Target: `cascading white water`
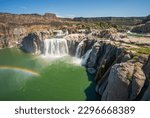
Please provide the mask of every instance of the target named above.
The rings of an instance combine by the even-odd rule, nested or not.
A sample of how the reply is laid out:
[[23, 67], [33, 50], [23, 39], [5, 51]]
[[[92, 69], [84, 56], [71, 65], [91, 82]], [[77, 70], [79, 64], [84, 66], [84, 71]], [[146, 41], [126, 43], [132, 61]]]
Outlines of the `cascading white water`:
[[83, 65], [81, 66], [86, 66], [88, 59], [89, 58], [92, 51], [92, 49], [89, 49], [84, 55], [82, 58], [81, 64]]
[[82, 48], [84, 44], [84, 41], [82, 40], [77, 47], [75, 55], [75, 57], [80, 58], [81, 58]]
[[82, 57], [82, 52], [84, 44], [84, 40], [82, 40], [77, 47], [76, 51], [75, 56], [78, 61], [78, 63], [79, 61], [82, 66], [86, 66], [88, 60], [92, 51], [92, 49], [89, 49]]
[[44, 42], [43, 52], [44, 56], [63, 56], [67, 55], [69, 51], [68, 52], [68, 48], [67, 41], [65, 39], [61, 38], [54, 38], [52, 39], [45, 39]]

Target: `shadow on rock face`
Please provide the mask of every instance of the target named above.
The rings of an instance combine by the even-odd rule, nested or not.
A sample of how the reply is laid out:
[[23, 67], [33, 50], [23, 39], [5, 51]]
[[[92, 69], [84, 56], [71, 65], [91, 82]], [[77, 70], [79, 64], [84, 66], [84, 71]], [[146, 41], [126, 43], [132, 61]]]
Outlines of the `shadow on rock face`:
[[96, 82], [94, 80], [95, 74], [91, 74], [87, 72], [88, 80], [91, 81], [91, 85], [90, 83], [89, 88], [88, 86], [85, 90], [86, 97], [86, 101], [100, 101], [101, 97], [101, 96], [97, 94], [95, 90], [96, 86]]
[[40, 51], [41, 46], [41, 42], [39, 36], [35, 33], [31, 33], [29, 34], [25, 37], [23, 39], [21, 43], [21, 47], [20, 48], [24, 51], [30, 53], [36, 53], [39, 49]]

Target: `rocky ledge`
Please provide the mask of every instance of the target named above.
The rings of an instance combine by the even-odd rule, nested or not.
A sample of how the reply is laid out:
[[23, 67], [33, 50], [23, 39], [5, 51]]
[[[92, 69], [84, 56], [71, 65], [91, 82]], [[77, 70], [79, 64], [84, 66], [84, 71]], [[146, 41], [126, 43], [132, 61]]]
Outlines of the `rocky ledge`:
[[[145, 46], [137, 44], [137, 42], [133, 43], [133, 44], [125, 40], [130, 38], [127, 35], [121, 34], [117, 32], [113, 32], [108, 30], [100, 31], [99, 37], [89, 34], [90, 35], [80, 34], [70, 34], [64, 37], [67, 41], [70, 55], [75, 56], [77, 47], [80, 48], [80, 52], [78, 58], [84, 58], [85, 54], [90, 51], [89, 55], [83, 65], [86, 69], [89, 74], [95, 75], [94, 81], [97, 83], [96, 88], [96, 92], [101, 96], [101, 100], [110, 100], [108, 101], [117, 100], [150, 100], [150, 94], [149, 96], [150, 88], [150, 49], [147, 43]], [[43, 32], [37, 32], [35, 33], [31, 33], [23, 39], [21, 48], [26, 51], [38, 54], [42, 53], [41, 52], [43, 47], [42, 40], [50, 36], [50, 32], [41, 33]]]
[[[128, 37], [116, 32], [114, 34], [114, 31], [112, 34], [107, 33], [100, 38], [96, 38], [91, 36], [88, 36], [74, 40], [74, 35], [70, 35], [70, 42], [76, 41], [80, 41], [80, 57], [84, 59], [85, 54], [90, 51], [90, 53], [87, 59], [86, 63], [83, 64], [85, 67], [88, 73], [95, 75], [95, 80], [97, 84], [96, 88], [96, 92], [101, 96], [101, 100], [111, 101], [114, 100], [150, 100], [149, 92], [150, 90], [150, 81], [149, 83], [150, 77], [150, 50], [149, 46], [145, 46], [134, 43], [133, 44], [126, 41], [122, 42], [121, 40], [125, 39], [123, 40], [130, 38]], [[118, 39], [112, 38], [115, 34]], [[70, 46], [73, 47], [73, 45]]]

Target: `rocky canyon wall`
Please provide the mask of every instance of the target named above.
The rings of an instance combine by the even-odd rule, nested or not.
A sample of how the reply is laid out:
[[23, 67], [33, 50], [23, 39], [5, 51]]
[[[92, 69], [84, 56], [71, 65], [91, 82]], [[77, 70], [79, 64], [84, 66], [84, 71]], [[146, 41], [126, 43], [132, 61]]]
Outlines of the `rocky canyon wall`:
[[[80, 45], [81, 51], [81, 58], [85, 56], [83, 55], [90, 50], [91, 50], [89, 56], [85, 65], [84, 65], [88, 73], [96, 75], [95, 76], [95, 80], [97, 84], [96, 87], [96, 91], [101, 97], [100, 101], [101, 100], [107, 101], [118, 100], [124, 101], [135, 100], [149, 100], [150, 98], [149, 94], [150, 88], [149, 80], [150, 78], [150, 66], [149, 64], [150, 60], [150, 56], [147, 55], [149, 54], [137, 54], [136, 49], [139, 48], [143, 49], [139, 46], [126, 44], [127, 43], [122, 43], [112, 40], [94, 38], [84, 37], [83, 39], [81, 38], [79, 45]], [[73, 41], [74, 43], [75, 45], [75, 41], [73, 37]], [[70, 40], [72, 39], [70, 36]], [[88, 47], [87, 49], [84, 47]]]
[[[150, 49], [144, 46], [142, 48], [141, 45], [145, 45], [145, 43], [141, 43], [141, 41], [139, 45], [139, 40], [134, 41], [128, 37], [124, 34], [120, 33], [113, 29], [109, 29], [96, 32], [93, 31], [89, 34], [70, 34], [64, 37], [63, 37], [67, 43], [69, 50], [69, 54], [72, 56], [76, 56], [76, 54], [78, 58], [86, 59], [83, 64], [85, 67], [87, 72], [95, 76], [94, 80], [97, 84], [95, 89], [97, 93], [101, 96], [101, 100], [110, 100], [108, 101], [115, 100], [150, 100], [150, 59], [149, 52], [144, 52]], [[54, 14], [36, 15], [38, 14], [26, 15], [4, 14], [0, 14], [0, 48], [15, 46], [19, 47], [26, 52], [37, 54], [41, 54], [43, 49], [43, 40], [51, 38], [54, 35], [52, 29], [53, 26], [52, 23], [61, 22]], [[147, 46], [150, 46], [150, 43], [146, 42]], [[77, 54], [77, 48], [79, 53]]]
[[51, 31], [56, 24], [60, 24], [61, 23], [61, 19], [57, 18], [55, 14], [49, 13], [43, 14], [45, 15], [33, 14], [14, 14], [4, 13], [0, 13], [0, 48], [16, 46], [20, 44], [24, 38], [28, 36], [29, 33], [35, 32], [39, 34], [40, 33], [44, 35], [44, 34], [48, 32], [50, 37], [51, 34], [52, 36], [52, 31]]

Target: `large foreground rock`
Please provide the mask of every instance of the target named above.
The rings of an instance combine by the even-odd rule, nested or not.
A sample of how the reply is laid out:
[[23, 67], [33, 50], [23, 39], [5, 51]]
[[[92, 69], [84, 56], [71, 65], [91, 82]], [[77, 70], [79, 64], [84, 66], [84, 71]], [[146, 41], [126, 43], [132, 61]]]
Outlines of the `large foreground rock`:
[[134, 64], [134, 72], [132, 76], [132, 85], [131, 83], [132, 88], [131, 86], [130, 100], [135, 100], [140, 93], [143, 87], [146, 80], [146, 77], [142, 69], [143, 64], [142, 64], [138, 62]]
[[128, 100], [136, 100], [136, 99], [140, 93], [144, 85], [146, 78], [144, 73], [142, 69], [143, 64], [142, 64], [138, 62], [136, 63], [126, 62], [124, 63], [116, 64], [113, 66], [112, 67], [110, 73], [108, 77], [108, 83], [104, 92], [102, 96], [102, 100], [111, 101], [115, 101], [119, 100], [123, 101]]
[[128, 100], [129, 92], [129, 88], [130, 80], [132, 76], [134, 69], [134, 65], [130, 63], [124, 63], [120, 64], [117, 64], [113, 66], [110, 72], [108, 79], [108, 84], [102, 96], [102, 100], [110, 101], [115, 100]]
[[148, 60], [146, 63], [143, 68], [144, 70], [144, 72], [147, 78], [146, 89], [144, 94], [142, 98], [142, 100], [150, 100], [150, 54]]

